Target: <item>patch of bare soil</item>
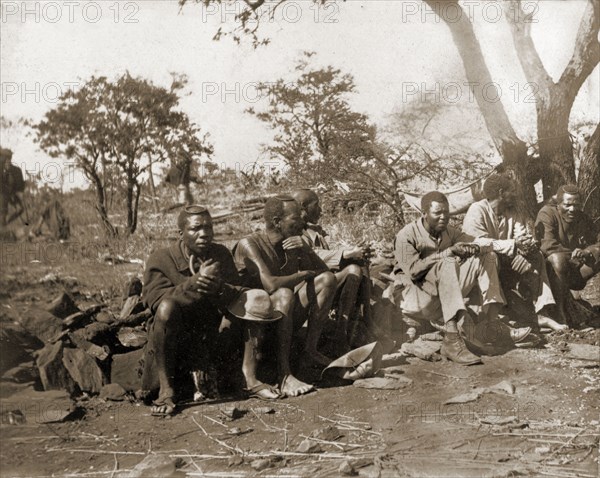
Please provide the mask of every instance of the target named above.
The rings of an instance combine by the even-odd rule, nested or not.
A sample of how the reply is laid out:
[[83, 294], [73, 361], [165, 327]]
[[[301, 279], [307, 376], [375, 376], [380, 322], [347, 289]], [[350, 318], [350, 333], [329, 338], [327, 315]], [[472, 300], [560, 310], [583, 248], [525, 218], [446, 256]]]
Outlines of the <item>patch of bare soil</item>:
[[[1, 381], [0, 474], [7, 477], [44, 476], [94, 477], [183, 476], [239, 477], [250, 476], [481, 477], [546, 476], [575, 478], [598, 476], [598, 452], [600, 432], [600, 406], [599, 357], [585, 356], [591, 349], [570, 349], [571, 342], [586, 346], [598, 345], [598, 330], [551, 335], [544, 349], [515, 349], [502, 356], [485, 357], [483, 366], [464, 367], [448, 362], [430, 362], [397, 354], [384, 357], [385, 372], [402, 378], [402, 385], [392, 390], [360, 388], [348, 383], [334, 386], [322, 382], [320, 390], [307, 396], [273, 401], [224, 399], [202, 404], [185, 404], [177, 415], [167, 419], [150, 416], [150, 409], [129, 396], [118, 402], [80, 394], [72, 403], [66, 394], [35, 391], [36, 384], [23, 380]], [[2, 280], [2, 326], [17, 318], [21, 310], [35, 302], [47, 302], [66, 286], [59, 281], [41, 284], [38, 279], [53, 271], [41, 267], [9, 272]], [[135, 265], [101, 266], [88, 271], [82, 269], [61, 271], [78, 278], [79, 299], [113, 301]], [[585, 298], [598, 305], [600, 292], [594, 288]], [[98, 298], [101, 283], [115, 284]]]

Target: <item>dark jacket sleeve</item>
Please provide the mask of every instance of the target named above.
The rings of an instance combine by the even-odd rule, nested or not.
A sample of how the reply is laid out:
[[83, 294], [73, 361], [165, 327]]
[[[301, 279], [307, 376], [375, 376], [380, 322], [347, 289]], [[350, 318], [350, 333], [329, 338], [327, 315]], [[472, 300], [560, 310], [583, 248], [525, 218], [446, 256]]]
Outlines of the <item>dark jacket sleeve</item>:
[[166, 298], [177, 297], [178, 301], [182, 301], [191, 303], [201, 296], [193, 290], [195, 280], [193, 276], [183, 279], [176, 284], [174, 279], [178, 274], [175, 266], [169, 255], [167, 250], [160, 250], [151, 254], [147, 262], [144, 274], [143, 301], [146, 306], [150, 308], [153, 313], [155, 313], [161, 301]]
[[539, 211], [535, 225], [536, 238], [541, 241], [541, 250], [546, 257], [558, 252], [572, 252], [569, 248], [564, 246], [560, 241], [558, 220], [553, 210], [550, 207], [546, 206]]
[[220, 250], [219, 255], [221, 278], [223, 281], [223, 288], [217, 300], [217, 304], [221, 307], [225, 307], [235, 299], [244, 288], [242, 283], [242, 279], [235, 265], [232, 255], [225, 246], [219, 246]]

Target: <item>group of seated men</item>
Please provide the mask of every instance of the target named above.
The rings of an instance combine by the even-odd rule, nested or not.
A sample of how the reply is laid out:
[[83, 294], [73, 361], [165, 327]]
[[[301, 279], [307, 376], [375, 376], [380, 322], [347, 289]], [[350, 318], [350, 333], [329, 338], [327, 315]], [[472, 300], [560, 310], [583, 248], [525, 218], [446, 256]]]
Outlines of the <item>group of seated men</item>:
[[[225, 246], [214, 243], [213, 223], [208, 209], [195, 205], [184, 208], [178, 216], [179, 240], [168, 248], [153, 252], [146, 263], [143, 299], [152, 312], [142, 368], [142, 390], [158, 392], [152, 414], [169, 415], [175, 412], [178, 396], [178, 378], [182, 372], [209, 371], [218, 333], [235, 323], [244, 337], [242, 372], [248, 396], [269, 399], [306, 394], [315, 388], [294, 376], [289, 362], [294, 333], [307, 321], [307, 331], [299, 367], [325, 367], [333, 360], [317, 349], [323, 328], [335, 300], [341, 353], [353, 346], [351, 320], [360, 310], [371, 331], [370, 292], [367, 264], [370, 252], [369, 247], [330, 248], [325, 233], [318, 224], [321, 212], [318, 196], [311, 190], [298, 190], [291, 195], [268, 198], [264, 210], [265, 229], [242, 238], [231, 253]], [[564, 326], [563, 296], [573, 289], [581, 289], [592, 275], [600, 271], [600, 247], [591, 221], [581, 211], [581, 195], [574, 187], [564, 186], [557, 194], [557, 205], [542, 207], [536, 225], [545, 259], [534, 249], [531, 235], [515, 236], [515, 222], [509, 213], [514, 195], [511, 180], [503, 176], [488, 178], [484, 191], [487, 198], [472, 205], [465, 218], [463, 232], [449, 226], [449, 205], [446, 195], [433, 191], [422, 197], [422, 217], [404, 227], [397, 235], [395, 245], [395, 299], [405, 317], [433, 323], [444, 334], [441, 353], [450, 360], [467, 365], [479, 363], [481, 359], [467, 348], [464, 339], [477, 341], [465, 334], [464, 324], [469, 314], [465, 303], [479, 305], [478, 328], [501, 323], [500, 332], [517, 344], [529, 335], [532, 327], [515, 327], [502, 312], [506, 303], [503, 287], [505, 277], [515, 276], [527, 284], [540, 325], [558, 329]], [[266, 329], [271, 333], [279, 383], [275, 387], [260, 381], [257, 375]]]

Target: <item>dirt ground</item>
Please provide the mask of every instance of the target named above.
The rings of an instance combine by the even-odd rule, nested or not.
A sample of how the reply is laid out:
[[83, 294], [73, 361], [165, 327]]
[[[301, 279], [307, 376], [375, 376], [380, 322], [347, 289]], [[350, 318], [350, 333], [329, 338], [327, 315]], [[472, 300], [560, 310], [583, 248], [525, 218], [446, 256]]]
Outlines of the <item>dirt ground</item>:
[[[150, 416], [148, 407], [132, 401], [113, 402], [94, 397], [78, 400], [79, 414], [63, 423], [40, 423], [51, 405], [41, 402], [38, 407], [25, 409], [28, 394], [34, 394], [31, 384], [1, 383], [2, 412], [23, 408], [27, 422], [13, 425], [3, 418], [1, 426], [0, 473], [2, 477], [40, 476], [89, 477], [161, 476], [262, 477], [357, 476], [382, 477], [507, 477], [518, 476], [597, 477], [599, 472], [600, 402], [599, 362], [569, 359], [565, 343], [600, 344], [599, 331], [553, 333], [543, 349], [515, 349], [502, 356], [486, 357], [482, 366], [464, 367], [448, 362], [432, 362], [396, 355], [386, 357], [383, 368], [402, 379], [397, 390], [362, 389], [351, 384], [324, 387], [306, 396], [273, 401], [223, 399], [212, 403], [186, 405], [178, 415], [167, 419]], [[33, 303], [45, 304], [64, 286], [56, 282], [40, 284], [39, 279], [50, 272], [78, 277], [78, 299], [92, 301], [119, 295], [119, 283], [142, 268], [134, 263], [115, 266], [95, 263], [69, 264], [57, 269], [43, 264], [3, 268], [1, 286], [2, 324], [15, 319], [20, 311]], [[595, 304], [600, 303], [600, 281], [596, 280], [583, 295]], [[472, 402], [445, 404], [448, 399], [473, 392]], [[501, 383], [500, 389], [474, 393]]]

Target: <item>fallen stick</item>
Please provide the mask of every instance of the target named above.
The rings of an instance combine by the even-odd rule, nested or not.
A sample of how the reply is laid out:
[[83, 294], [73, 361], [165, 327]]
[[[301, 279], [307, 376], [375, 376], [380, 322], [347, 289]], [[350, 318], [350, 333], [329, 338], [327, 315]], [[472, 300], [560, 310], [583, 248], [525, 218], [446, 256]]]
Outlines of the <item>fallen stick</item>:
[[114, 463], [115, 461], [114, 467], [110, 476], [110, 478], [114, 478], [114, 476], [119, 467], [118, 462], [117, 455], [115, 454], [113, 454], [114, 458]]
[[381, 437], [382, 433], [369, 430], [367, 430], [357, 427], [352, 426], [342, 422], [333, 420], [322, 416], [318, 415], [319, 418], [326, 421], [336, 424], [338, 426], [348, 430], [351, 430], [364, 432], [370, 434], [376, 435]]
[[471, 377], [461, 377], [445, 374], [433, 371], [427, 370], [424, 371], [427, 373], [428, 373], [444, 377], [449, 378], [462, 380], [464, 379], [468, 379]]
[[228, 426], [221, 422], [206, 415], [201, 415], [205, 418], [217, 424], [226, 428], [226, 429], [230, 428]]
[[337, 442], [324, 440], [313, 437], [303, 435], [299, 435], [300, 437], [308, 439], [314, 441], [318, 443], [326, 444], [335, 446], [343, 451], [345, 451], [343, 447], [346, 446], [360, 448], [364, 448], [365, 446], [366, 445], [362, 445], [342, 442]]
[[196, 420], [195, 417], [192, 417], [193, 422], [196, 424], [205, 435], [206, 437], [222, 446], [223, 446], [230, 450], [239, 454], [244, 455], [244, 452], [238, 447], [233, 447], [223, 441], [211, 436]]

